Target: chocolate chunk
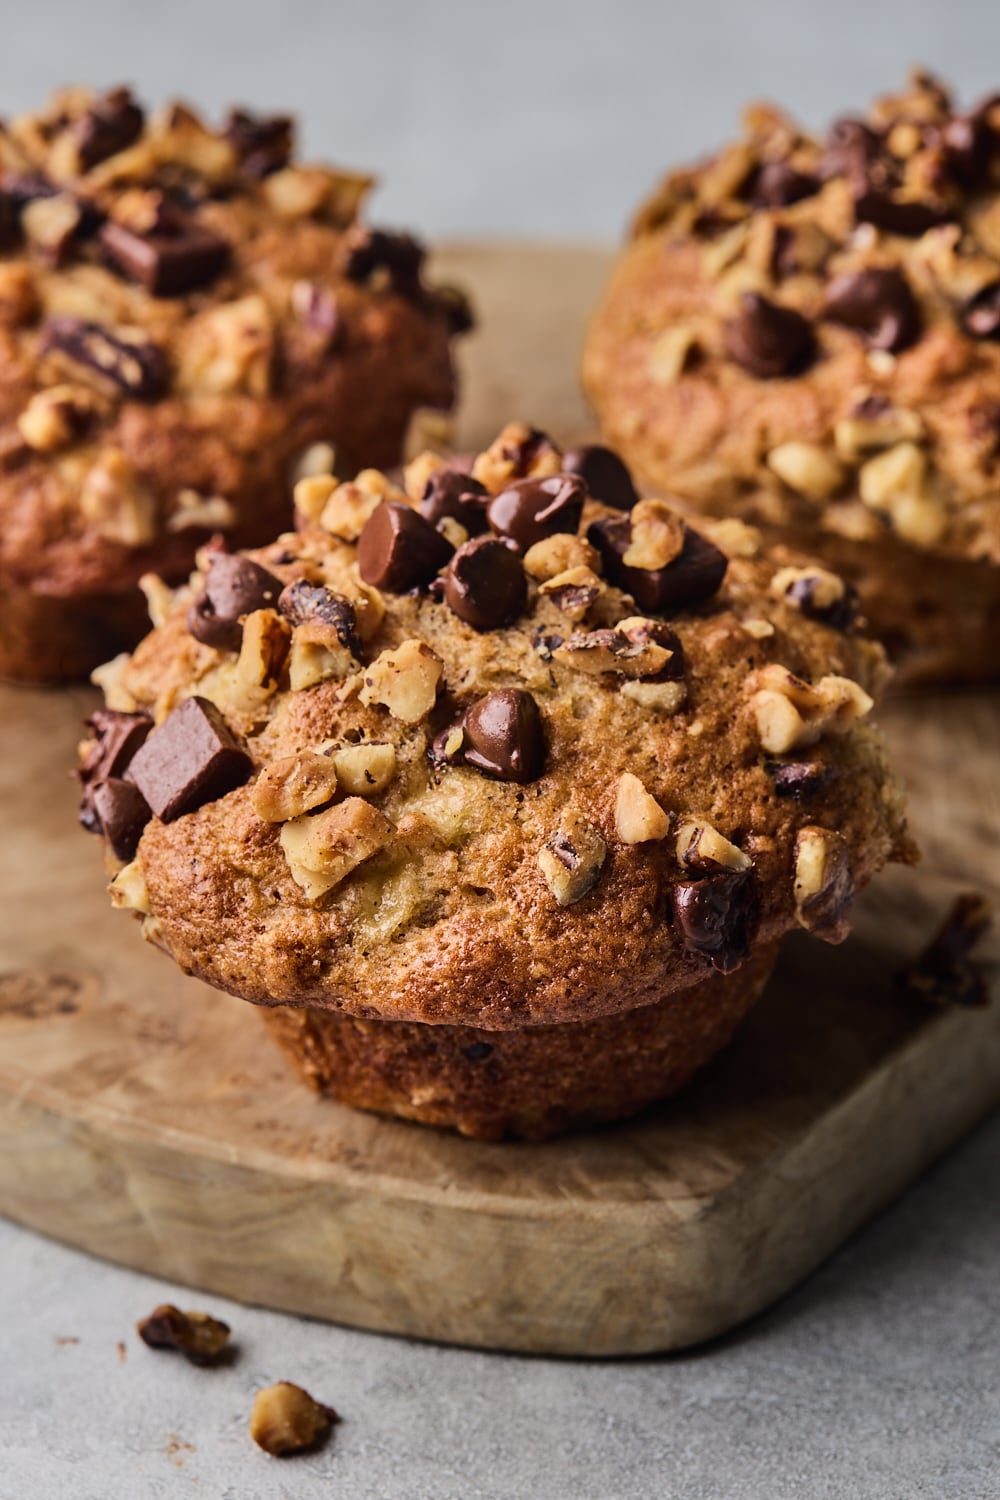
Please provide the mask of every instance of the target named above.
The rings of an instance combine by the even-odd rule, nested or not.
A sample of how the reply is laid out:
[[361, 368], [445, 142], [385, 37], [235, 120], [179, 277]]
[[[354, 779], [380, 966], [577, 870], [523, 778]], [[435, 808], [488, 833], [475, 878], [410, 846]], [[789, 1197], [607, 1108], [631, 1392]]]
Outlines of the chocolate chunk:
[[768, 379], [798, 373], [809, 363], [815, 351], [815, 338], [810, 324], [801, 314], [790, 308], [779, 306], [757, 293], [747, 292], [742, 294], [739, 314], [725, 326], [725, 345], [729, 357], [757, 378]]
[[133, 144], [142, 133], [145, 122], [144, 113], [127, 87], [120, 87], [109, 91], [95, 99], [74, 128], [80, 166], [85, 171]]
[[471, 536], [479, 535], [487, 529], [486, 508], [490, 499], [489, 490], [469, 474], [449, 468], [442, 468], [432, 474], [426, 485], [420, 505], [420, 513], [432, 527], [447, 516], [459, 522]]
[[753, 868], [739, 870], [720, 870], [696, 881], [676, 883], [672, 888], [673, 911], [684, 938], [685, 950], [707, 956], [718, 971], [728, 973], [738, 968], [749, 955], [756, 914], [756, 885]]
[[915, 237], [955, 216], [944, 205], [899, 198], [889, 193], [870, 190], [855, 198], [855, 215], [858, 222], [869, 223], [889, 233], [907, 237]]
[[612, 583], [631, 594], [641, 609], [649, 613], [662, 613], [695, 605], [713, 596], [722, 584], [728, 565], [725, 554], [689, 526], [685, 527], [683, 547], [679, 555], [662, 569], [647, 569], [625, 565], [624, 556], [631, 544], [631, 525], [627, 517], [602, 519], [591, 524], [587, 533], [588, 540], [600, 552], [605, 574]]
[[1000, 281], [984, 289], [966, 306], [961, 315], [961, 323], [967, 333], [976, 338], [993, 340], [1000, 339]]
[[471, 540], [456, 551], [450, 562], [445, 579], [444, 596], [449, 606], [457, 616], [478, 630], [490, 630], [509, 624], [523, 611], [527, 598], [527, 581], [520, 559], [503, 541], [487, 536]]
[[155, 729], [133, 758], [126, 778], [136, 785], [156, 816], [167, 823], [221, 797], [246, 781], [253, 770], [251, 759], [235, 740], [218, 709], [205, 698], [189, 696]]
[[602, 445], [592, 444], [569, 449], [563, 456], [563, 471], [582, 478], [591, 496], [607, 506], [624, 511], [630, 511], [640, 498], [627, 467], [614, 451]]
[[166, 297], [183, 294], [210, 283], [226, 268], [231, 248], [222, 237], [182, 213], [171, 205], [166, 205], [154, 229], [147, 233], [140, 233], [118, 222], [108, 222], [101, 228], [99, 239], [105, 258], [111, 266], [129, 279], [142, 285], [153, 295]]
[[819, 190], [820, 183], [816, 176], [799, 171], [786, 162], [777, 161], [764, 164], [751, 180], [751, 199], [755, 206], [775, 208], [788, 206], [814, 194]]
[[393, 289], [404, 295], [412, 296], [421, 292], [421, 273], [426, 253], [422, 244], [412, 236], [359, 227], [347, 233], [339, 267], [348, 279], [361, 283], [367, 283], [377, 271], [385, 272]]
[[882, 137], [860, 120], [846, 118], [835, 122], [829, 136], [823, 164], [824, 176], [840, 175], [848, 179], [853, 195], [856, 221], [870, 223], [898, 236], [917, 236], [953, 215], [949, 207], [943, 200], [916, 200], [899, 196], [902, 180], [902, 166], [889, 152]]
[[573, 474], [559, 474], [543, 479], [524, 479], [510, 484], [490, 501], [487, 510], [487, 520], [493, 532], [514, 542], [525, 551], [537, 542], [551, 535], [564, 532], [575, 533], [579, 525], [586, 491], [583, 480]]
[[427, 585], [448, 562], [454, 550], [451, 544], [420, 514], [404, 503], [389, 501], [379, 505], [368, 519], [359, 537], [357, 558], [360, 575], [366, 583], [397, 595]]
[[224, 650], [239, 651], [242, 641], [242, 618], [259, 609], [277, 606], [283, 585], [278, 578], [249, 559], [236, 554], [215, 552], [210, 555], [208, 572], [203, 591], [192, 604], [187, 614], [187, 628], [195, 638], [203, 643]]
[[541, 717], [536, 701], [529, 692], [519, 689], [500, 689], [489, 693], [467, 708], [461, 722], [464, 738], [460, 755], [464, 763], [495, 779], [523, 784], [535, 781], [543, 772], [545, 756], [545, 740]]
[[859, 598], [857, 590], [853, 585], [845, 583], [842, 595], [832, 602], [824, 605], [817, 602], [817, 597], [822, 591], [822, 582], [815, 576], [806, 574], [796, 579], [786, 590], [786, 597], [795, 602], [803, 614], [842, 632], [848, 631], [856, 621], [859, 611]]
[[991, 95], [966, 115], [954, 115], [941, 129], [941, 142], [947, 168], [956, 181], [967, 191], [981, 187], [988, 181], [991, 163], [998, 146], [998, 137], [990, 122], [990, 116], [1000, 103], [1000, 95]]
[[294, 121], [289, 115], [261, 116], [239, 109], [234, 109], [230, 112], [224, 131], [225, 136], [234, 147], [244, 171], [250, 176], [260, 179], [287, 166], [294, 148]]
[[989, 1004], [990, 996], [986, 975], [972, 957], [972, 951], [993, 924], [993, 915], [989, 901], [977, 892], [966, 892], [956, 898], [938, 932], [914, 962], [902, 970], [896, 980], [910, 996], [932, 1006], [958, 1005], [968, 1007], [981, 1007]]
[[844, 176], [860, 191], [867, 183], [871, 173], [880, 162], [883, 154], [881, 137], [863, 121], [852, 117], [843, 117], [834, 121], [829, 130], [821, 163], [821, 175], [827, 179], [836, 176]]
[[907, 348], [918, 338], [921, 326], [919, 309], [905, 277], [899, 270], [870, 267], [859, 271], [845, 273], [834, 280], [827, 289], [823, 314], [826, 318], [863, 332], [871, 347], [895, 353]]
[[157, 345], [146, 339], [126, 339], [111, 333], [100, 325], [67, 315], [49, 318], [45, 325], [42, 343], [43, 352], [58, 350], [74, 361], [97, 372], [133, 399], [146, 402], [155, 401], [165, 394], [170, 379], [166, 358]]
[[340, 641], [358, 660], [361, 656], [361, 643], [357, 633], [357, 620], [355, 611], [350, 601], [326, 586], [301, 579], [288, 585], [278, 597], [277, 610], [295, 626], [315, 620], [334, 628]]
[[129, 781], [118, 777], [110, 777], [97, 783], [92, 790], [92, 806], [100, 827], [116, 858], [128, 863], [134, 858], [142, 832], [153, 814], [139, 789]]
[[463, 1048], [463, 1053], [468, 1060], [475, 1062], [484, 1060], [490, 1056], [494, 1050], [493, 1045], [484, 1041], [478, 1040]]
[[820, 759], [801, 761], [773, 760], [765, 761], [765, 769], [772, 781], [777, 796], [798, 801], [817, 795], [827, 789], [836, 778], [836, 769], [831, 762]]
[[80, 823], [90, 832], [101, 833], [101, 821], [94, 809], [94, 789], [102, 782], [113, 777], [120, 777], [153, 728], [153, 719], [148, 713], [126, 713], [99, 707], [85, 721], [85, 726], [91, 731], [93, 738], [78, 772], [82, 790], [79, 814]]

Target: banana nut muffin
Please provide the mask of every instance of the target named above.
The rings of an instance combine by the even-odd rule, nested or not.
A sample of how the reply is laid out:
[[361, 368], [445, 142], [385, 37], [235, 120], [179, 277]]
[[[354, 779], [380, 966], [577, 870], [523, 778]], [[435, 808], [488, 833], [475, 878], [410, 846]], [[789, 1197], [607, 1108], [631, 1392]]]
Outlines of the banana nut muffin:
[[411, 237], [369, 229], [358, 218], [372, 178], [294, 161], [292, 120], [233, 112], [222, 130], [209, 130], [189, 108], [174, 104], [150, 119], [125, 88], [99, 94], [76, 88], [56, 95], [46, 110], [0, 127], [0, 675], [37, 681], [75, 678], [141, 636], [144, 609], [135, 584], [149, 570], [178, 579], [189, 570], [197, 546], [222, 529], [234, 546], [267, 540], [290, 520], [292, 471], [298, 461], [341, 469], [397, 463], [414, 409], [450, 407], [455, 393], [449, 343], [469, 315], [458, 293], [428, 290], [422, 279], [423, 248]]
[[887, 860], [912, 857], [897, 785], [868, 716], [886, 674], [883, 649], [862, 636], [852, 589], [738, 521], [707, 521], [695, 531], [664, 501], [638, 499], [626, 470], [608, 449], [559, 450], [543, 433], [515, 423], [473, 461], [422, 455], [406, 467], [401, 488], [375, 470], [347, 483], [307, 477], [295, 489], [300, 529], [247, 556], [206, 546], [190, 584], [155, 597], [156, 628], [136, 650], [99, 673], [107, 698], [82, 749], [83, 823], [106, 839], [114, 903], [141, 915], [144, 935], [208, 982], [273, 1010], [275, 1032], [315, 1084], [350, 1103], [482, 1134], [542, 1136], [581, 1120], [621, 1116], [676, 1088], [722, 1044], [762, 989], [782, 934], [800, 925], [831, 942], [847, 935], [852, 896]]
[[583, 380], [608, 435], [646, 481], [712, 513], [739, 514], [816, 553], [858, 586], [866, 615], [909, 681], [991, 678], [1000, 673], [1000, 95], [963, 114], [937, 80], [918, 74], [904, 93], [877, 101], [866, 118], [839, 118], [823, 140], [811, 137], [770, 105], [750, 108], [743, 138], [700, 166], [670, 174], [642, 210], [589, 332]]

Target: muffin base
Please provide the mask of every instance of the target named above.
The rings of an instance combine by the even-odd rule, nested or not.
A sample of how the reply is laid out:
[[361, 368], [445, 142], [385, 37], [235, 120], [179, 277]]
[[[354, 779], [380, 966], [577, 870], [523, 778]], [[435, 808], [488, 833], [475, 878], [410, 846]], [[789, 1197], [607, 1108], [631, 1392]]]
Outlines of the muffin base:
[[33, 685], [57, 684], [83, 680], [97, 666], [125, 650], [130, 650], [149, 628], [146, 599], [137, 588], [128, 592], [62, 597], [40, 594], [25, 588], [7, 586], [0, 590], [0, 680]]
[[774, 966], [779, 944], [771, 943], [759, 948], [745, 965], [730, 975], [715, 974], [652, 1005], [589, 1021], [498, 1031], [453, 1026], [361, 1019], [308, 1007], [276, 1006], [262, 1012], [269, 1032], [304, 1078], [318, 1092], [355, 1108], [454, 1130], [467, 1137], [493, 1141], [508, 1137], [537, 1142], [575, 1128], [622, 1119], [675, 1092], [726, 1043], [760, 995]]

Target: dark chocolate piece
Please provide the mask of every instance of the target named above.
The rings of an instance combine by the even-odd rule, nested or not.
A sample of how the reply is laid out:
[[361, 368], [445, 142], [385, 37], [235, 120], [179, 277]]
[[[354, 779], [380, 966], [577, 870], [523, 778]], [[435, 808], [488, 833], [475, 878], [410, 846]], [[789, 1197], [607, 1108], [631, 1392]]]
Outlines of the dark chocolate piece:
[[801, 372], [815, 354], [815, 340], [812, 328], [807, 319], [793, 309], [777, 305], [758, 293], [744, 292], [741, 298], [739, 314], [725, 326], [726, 349], [729, 357], [757, 378], [768, 379], [781, 377]]
[[119, 87], [109, 91], [95, 99], [75, 127], [77, 150], [81, 167], [85, 171], [132, 145], [142, 133], [145, 122], [144, 113], [127, 87]]
[[43, 351], [58, 350], [74, 361], [98, 372], [132, 398], [146, 402], [156, 401], [165, 394], [170, 379], [165, 355], [157, 345], [146, 339], [127, 340], [111, 333], [99, 325], [66, 315], [49, 318], [45, 325], [42, 344]]
[[708, 957], [716, 969], [727, 974], [738, 968], [748, 957], [756, 912], [756, 886], [753, 868], [742, 870], [719, 870], [698, 880], [674, 884], [671, 889], [674, 914], [683, 935], [685, 950]]
[[99, 239], [105, 257], [112, 267], [131, 280], [143, 285], [152, 295], [165, 297], [183, 294], [210, 283], [226, 268], [231, 248], [222, 237], [174, 209], [161, 215], [161, 222], [150, 233], [140, 233], [122, 224], [110, 221], [101, 228]]
[[421, 274], [426, 253], [422, 244], [410, 235], [357, 227], [345, 236], [340, 269], [348, 279], [365, 284], [378, 271], [385, 271], [394, 290], [404, 295], [413, 296], [422, 293]]
[[831, 762], [823, 760], [793, 761], [773, 759], [765, 761], [765, 769], [772, 781], [777, 796], [798, 801], [817, 795], [827, 789], [836, 780], [836, 768]]
[[277, 577], [249, 559], [236, 554], [215, 552], [210, 555], [207, 575], [203, 591], [192, 604], [187, 614], [187, 628], [195, 638], [205, 644], [224, 650], [239, 651], [242, 641], [242, 618], [259, 609], [276, 607], [284, 586]]
[[448, 567], [444, 587], [444, 596], [449, 606], [457, 616], [478, 630], [497, 629], [512, 622], [524, 609], [527, 598], [527, 580], [518, 555], [502, 541], [489, 535], [471, 540], [456, 551]]
[[646, 569], [626, 565], [623, 559], [631, 544], [631, 524], [627, 517], [597, 520], [588, 528], [587, 537], [600, 553], [605, 574], [614, 584], [631, 594], [641, 609], [649, 613], [663, 613], [697, 604], [713, 596], [722, 584], [728, 565], [728, 559], [718, 548], [690, 527], [685, 527], [683, 547], [679, 555], [662, 569]]
[[374, 510], [363, 528], [358, 543], [357, 561], [361, 578], [369, 584], [397, 595], [428, 585], [448, 562], [454, 551], [451, 543], [420, 514], [405, 503], [386, 500]]
[[420, 514], [434, 527], [443, 517], [451, 517], [460, 523], [471, 536], [479, 535], [487, 529], [486, 508], [490, 500], [489, 491], [469, 474], [446, 467], [438, 470], [428, 480], [420, 505]]
[[545, 737], [538, 705], [531, 693], [520, 689], [500, 689], [486, 694], [467, 709], [461, 721], [464, 738], [460, 756], [463, 763], [495, 779], [523, 784], [536, 780], [543, 773], [545, 757]]
[[92, 790], [92, 806], [102, 832], [116, 858], [128, 863], [134, 858], [143, 830], [152, 817], [151, 810], [139, 789], [126, 779], [112, 776], [97, 783]]
[[814, 194], [819, 190], [820, 182], [816, 176], [799, 171], [786, 162], [777, 161], [766, 164], [752, 177], [751, 200], [756, 207], [776, 208], [788, 206]]
[[94, 809], [93, 793], [96, 786], [109, 778], [122, 776], [134, 755], [152, 731], [154, 719], [147, 713], [126, 713], [98, 707], [85, 721], [85, 726], [91, 731], [93, 738], [78, 772], [82, 790], [79, 811], [79, 821], [90, 832], [101, 833], [101, 822]]
[[133, 758], [126, 777], [136, 785], [156, 816], [166, 824], [219, 798], [246, 781], [252, 770], [252, 761], [235, 739], [218, 709], [210, 701], [196, 696], [187, 698], [156, 728]]
[[630, 511], [640, 498], [628, 469], [616, 452], [602, 445], [590, 444], [568, 449], [563, 456], [563, 471], [582, 478], [591, 496], [605, 505], [623, 511]]
[[294, 148], [294, 120], [288, 115], [265, 116], [257, 115], [241, 109], [232, 109], [223, 132], [236, 151], [243, 169], [249, 176], [260, 179], [288, 165]]
[[573, 474], [560, 474], [542, 479], [525, 479], [512, 483], [493, 497], [487, 508], [487, 520], [493, 532], [514, 542], [525, 551], [538, 541], [557, 533], [575, 533], [579, 526], [586, 489], [583, 479]]
[[864, 333], [871, 348], [900, 352], [916, 341], [920, 332], [920, 312], [906, 279], [899, 270], [870, 267], [859, 271], [846, 273], [834, 279], [826, 291], [823, 316]]

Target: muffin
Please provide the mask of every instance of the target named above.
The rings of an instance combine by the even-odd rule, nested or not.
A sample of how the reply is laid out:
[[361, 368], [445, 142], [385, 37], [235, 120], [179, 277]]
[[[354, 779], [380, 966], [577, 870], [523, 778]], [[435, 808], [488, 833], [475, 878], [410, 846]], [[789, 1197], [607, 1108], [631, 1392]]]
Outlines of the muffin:
[[93, 715], [83, 753], [83, 823], [105, 839], [114, 904], [139, 914], [144, 932], [185, 970], [265, 1008], [277, 1038], [314, 1086], [354, 1105], [487, 1137], [542, 1137], [575, 1124], [624, 1116], [676, 1089], [717, 1051], [761, 992], [783, 934], [800, 926], [833, 943], [847, 934], [853, 896], [887, 860], [912, 857], [896, 782], [868, 716], [886, 677], [884, 650], [864, 637], [851, 587], [740, 522], [707, 520], [696, 529], [661, 500], [639, 500], [624, 465], [605, 448], [560, 451], [541, 431], [512, 423], [483, 454], [449, 462], [426, 452], [407, 465], [400, 485], [371, 470], [349, 484], [314, 476], [296, 486], [299, 529], [250, 554], [203, 548], [193, 580], [159, 596], [155, 630], [101, 675], [107, 706]]
[[940, 82], [920, 73], [904, 93], [877, 101], [865, 119], [844, 117], [822, 139], [812, 138], [770, 105], [748, 110], [744, 138], [702, 165], [670, 175], [641, 211], [588, 334], [583, 380], [606, 433], [645, 481], [710, 514], [737, 514], [791, 544], [812, 550], [858, 589], [865, 614], [897, 662], [902, 682], [970, 681], [998, 676], [1000, 618], [1000, 96], [961, 114]]
[[145, 612], [136, 584], [149, 571], [179, 581], [199, 546], [217, 532], [233, 547], [268, 540], [290, 521], [293, 470], [330, 468], [335, 452], [339, 471], [398, 462], [409, 419], [418, 407], [448, 408], [454, 399], [451, 338], [469, 319], [459, 293], [428, 290], [422, 279], [423, 249], [410, 237], [367, 228], [358, 218], [372, 180], [365, 175], [294, 163], [292, 121], [233, 111], [221, 131], [210, 130], [183, 104], [148, 119], [126, 88], [104, 94], [75, 89], [58, 94], [46, 110], [0, 128], [0, 676], [42, 682], [75, 678], [140, 638]]

